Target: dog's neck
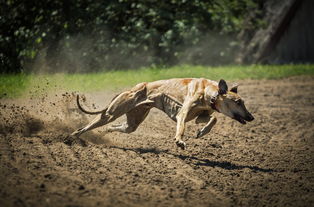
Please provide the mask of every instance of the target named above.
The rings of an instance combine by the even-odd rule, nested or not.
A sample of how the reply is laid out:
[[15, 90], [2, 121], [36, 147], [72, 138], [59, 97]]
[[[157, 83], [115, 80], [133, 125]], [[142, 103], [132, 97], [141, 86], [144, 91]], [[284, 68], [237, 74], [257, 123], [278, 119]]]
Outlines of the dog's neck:
[[217, 95], [216, 95], [212, 97], [211, 97], [210, 101], [210, 105], [212, 109], [218, 112], [221, 112], [217, 109], [216, 104], [216, 103], [218, 96], [218, 92]]
[[208, 90], [205, 90], [205, 94], [204, 94], [205, 96], [204, 97], [206, 102], [209, 103], [210, 107], [214, 110], [218, 112], [220, 111], [216, 108], [216, 102], [218, 98], [219, 94], [218, 95], [218, 91], [210, 89], [206, 89]]

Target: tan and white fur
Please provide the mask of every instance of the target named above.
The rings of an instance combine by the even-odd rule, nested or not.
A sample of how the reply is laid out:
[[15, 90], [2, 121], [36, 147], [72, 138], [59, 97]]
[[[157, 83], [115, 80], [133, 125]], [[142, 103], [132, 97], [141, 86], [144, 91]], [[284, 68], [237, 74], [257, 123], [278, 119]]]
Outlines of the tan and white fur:
[[111, 126], [108, 129], [109, 132], [117, 131], [119, 132], [130, 133], [136, 130], [138, 126], [142, 123], [148, 114], [151, 108], [155, 107], [163, 111], [173, 120], [177, 123], [175, 138], [176, 145], [182, 149], [186, 149], [186, 145], [182, 138], [185, 128], [185, 123], [194, 119], [198, 123], [206, 123], [204, 127], [197, 133], [197, 138], [201, 137], [210, 132], [217, 120], [212, 114], [216, 111], [221, 113], [238, 121], [244, 125], [247, 121], [252, 121], [254, 118], [247, 110], [242, 99], [237, 93], [237, 85], [228, 90], [228, 86], [224, 80], [217, 82], [202, 78], [175, 78], [177, 79], [162, 80], [151, 82], [140, 83], [131, 89], [123, 92], [116, 96], [105, 109], [95, 112], [89, 112], [82, 108], [79, 102], [79, 96], [77, 96], [77, 103], [79, 108], [84, 112], [88, 114], [98, 114], [97, 117], [86, 126], [75, 131], [71, 134], [78, 137], [85, 132], [107, 124], [115, 120], [125, 114], [127, 118], [126, 122], [122, 124]]

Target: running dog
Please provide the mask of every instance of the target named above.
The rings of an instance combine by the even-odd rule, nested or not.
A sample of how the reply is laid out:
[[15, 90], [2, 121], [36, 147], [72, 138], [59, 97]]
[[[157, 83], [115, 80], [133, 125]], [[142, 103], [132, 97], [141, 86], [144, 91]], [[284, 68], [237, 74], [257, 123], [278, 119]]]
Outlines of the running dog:
[[243, 101], [237, 92], [237, 85], [228, 90], [228, 86], [224, 80], [220, 80], [219, 83], [207, 79], [199, 78], [185, 78], [181, 79], [177, 78], [176, 79], [162, 80], [151, 82], [140, 83], [131, 89], [121, 93], [112, 99], [110, 103], [105, 109], [94, 112], [86, 111], [80, 104], [78, 95], [77, 98], [77, 105], [80, 110], [87, 114], [94, 115], [98, 114], [98, 116], [86, 126], [75, 131], [72, 135], [78, 137], [85, 132], [107, 124], [115, 120], [119, 117], [125, 114], [127, 118], [126, 122], [122, 124], [110, 126], [107, 130], [110, 132], [116, 131], [126, 133], [130, 133], [136, 130], [138, 126], [142, 123], [148, 114], [151, 108], [155, 107], [166, 113], [169, 117], [177, 123], [175, 138], [176, 145], [182, 149], [186, 149], [186, 144], [182, 139], [185, 128], [185, 123], [194, 119], [196, 123], [206, 123], [204, 127], [198, 131], [196, 138], [199, 138], [210, 132], [217, 120], [212, 114], [216, 111], [236, 120], [243, 125], [255, 119], [248, 111], [245, 106]]

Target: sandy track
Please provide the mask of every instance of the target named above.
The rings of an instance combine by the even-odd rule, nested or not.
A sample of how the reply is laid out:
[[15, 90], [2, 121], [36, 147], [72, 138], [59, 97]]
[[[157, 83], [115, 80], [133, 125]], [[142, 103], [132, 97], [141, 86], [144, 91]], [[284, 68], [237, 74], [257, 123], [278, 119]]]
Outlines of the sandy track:
[[[185, 151], [177, 149], [173, 141], [176, 124], [159, 111], [153, 110], [137, 131], [131, 134], [105, 133], [100, 129], [81, 137], [88, 141], [88, 146], [84, 147], [67, 136], [71, 131], [87, 123], [92, 117], [85, 117], [73, 110], [67, 110], [74, 106], [70, 94], [44, 96], [39, 100], [1, 100], [0, 149], [0, 206], [154, 206], [314, 206], [314, 77], [295, 77], [278, 80], [242, 81], [239, 92], [246, 102], [247, 106], [256, 119], [244, 126], [218, 113], [218, 122], [210, 134], [201, 139], [194, 138], [200, 126], [193, 123], [188, 124], [185, 137], [188, 147]], [[95, 101], [102, 108], [113, 96], [112, 92], [89, 94], [88, 100]]]

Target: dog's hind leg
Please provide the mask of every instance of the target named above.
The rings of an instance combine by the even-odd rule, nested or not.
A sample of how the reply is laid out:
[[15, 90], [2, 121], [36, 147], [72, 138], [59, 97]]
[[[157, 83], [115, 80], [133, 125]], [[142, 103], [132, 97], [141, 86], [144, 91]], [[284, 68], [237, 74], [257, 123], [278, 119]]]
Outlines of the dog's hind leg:
[[[77, 130], [71, 134], [71, 135], [79, 137], [82, 134], [87, 131], [91, 130], [109, 123], [113, 121], [123, 115], [135, 109], [137, 104], [146, 100], [146, 91], [147, 91], [145, 82], [136, 86], [131, 90], [127, 91], [126, 91], [120, 94], [113, 99], [109, 105], [106, 110], [105, 110], [86, 126], [83, 128]], [[137, 116], [136, 114], [133, 116]]]
[[78, 137], [85, 132], [96, 128], [104, 125], [113, 121], [119, 117], [112, 116], [105, 113], [101, 113], [103, 114], [96, 115], [98, 116], [93, 120], [86, 126], [77, 130], [70, 135]]
[[143, 106], [139, 106], [126, 113], [127, 119], [127, 121], [126, 122], [122, 124], [109, 127], [107, 130], [109, 132], [118, 131], [116, 132], [130, 133], [135, 131], [138, 127], [144, 120], [147, 116], [151, 108], [151, 107], [146, 106], [142, 105]]

